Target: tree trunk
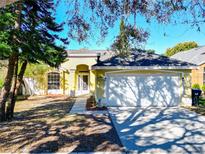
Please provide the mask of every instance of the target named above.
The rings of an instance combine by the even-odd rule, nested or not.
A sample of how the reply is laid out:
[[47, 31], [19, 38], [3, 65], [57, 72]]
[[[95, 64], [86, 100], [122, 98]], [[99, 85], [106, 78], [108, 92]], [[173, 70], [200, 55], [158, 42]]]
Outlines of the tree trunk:
[[[6, 119], [6, 110], [5, 112], [6, 106], [6, 102], [9, 96], [9, 93], [11, 89], [12, 79], [14, 74], [15, 64], [17, 60], [18, 52], [15, 51], [14, 53], [14, 50], [9, 58], [9, 61], [7, 73], [4, 83], [4, 86], [3, 86], [1, 95], [0, 100], [0, 111], [1, 111], [0, 115], [0, 119], [1, 121], [5, 121]], [[21, 22], [21, 14], [22, 6], [22, 2], [21, 0], [18, 2], [18, 6], [16, 12], [18, 17], [14, 27], [16, 30], [20, 30]], [[13, 38], [15, 43], [16, 42], [20, 42], [19, 41], [14, 34]]]
[[[9, 95], [9, 98], [12, 98], [16, 89], [17, 82], [18, 78], [18, 55], [17, 58], [15, 65], [15, 69], [14, 72], [12, 85], [11, 88]], [[12, 107], [11, 103], [11, 99], [9, 99], [7, 105], [6, 114], [6, 118], [7, 120], [11, 120], [11, 105]]]
[[[17, 95], [23, 81], [23, 77], [27, 66], [27, 62], [28, 64], [27, 60], [25, 60], [22, 65], [21, 68], [20, 72], [17, 77], [17, 74], [16, 75], [16, 79], [14, 85], [16, 87], [13, 87], [11, 93], [10, 92], [9, 104], [7, 108], [7, 119], [10, 120], [13, 118], [14, 111], [16, 100]], [[17, 73], [19, 72], [16, 72], [16, 74]]]
[[5, 121], [6, 119], [5, 110], [7, 98], [8, 98], [11, 87], [12, 80], [14, 72], [16, 59], [17, 58], [17, 54], [15, 53], [14, 53], [10, 56], [9, 60], [7, 74], [5, 79], [3, 88], [2, 89], [0, 100], [0, 108], [1, 112], [0, 115], [0, 119], [1, 121]]

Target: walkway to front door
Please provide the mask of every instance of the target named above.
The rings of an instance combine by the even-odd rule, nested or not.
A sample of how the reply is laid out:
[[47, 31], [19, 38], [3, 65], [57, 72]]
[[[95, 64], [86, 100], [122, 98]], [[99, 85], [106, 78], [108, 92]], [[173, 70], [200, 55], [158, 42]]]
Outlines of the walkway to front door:
[[86, 110], [86, 104], [88, 97], [89, 96], [83, 96], [76, 98], [75, 102], [70, 112], [68, 113], [71, 114], [106, 114], [109, 112], [105, 111], [90, 111]]
[[87, 97], [78, 97], [80, 98], [76, 98], [76, 100], [70, 112], [68, 113], [74, 114], [78, 113], [82, 113], [86, 112], [86, 103]]

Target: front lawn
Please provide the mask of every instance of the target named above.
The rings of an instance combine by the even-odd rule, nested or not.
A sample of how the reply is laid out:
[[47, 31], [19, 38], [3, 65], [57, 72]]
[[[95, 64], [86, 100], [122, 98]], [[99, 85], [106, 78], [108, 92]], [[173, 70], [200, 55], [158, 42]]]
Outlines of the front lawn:
[[57, 152], [82, 152], [105, 151], [122, 151], [122, 146], [108, 116], [106, 115], [73, 115], [67, 114], [73, 105], [74, 100], [68, 98], [63, 96], [55, 97], [34, 97], [28, 100], [24, 101], [19, 101], [16, 106], [15, 113], [15, 120], [11, 122], [0, 123], [0, 153], [10, 152], [11, 153], [15, 152], [20, 153], [24, 152], [28, 153]]

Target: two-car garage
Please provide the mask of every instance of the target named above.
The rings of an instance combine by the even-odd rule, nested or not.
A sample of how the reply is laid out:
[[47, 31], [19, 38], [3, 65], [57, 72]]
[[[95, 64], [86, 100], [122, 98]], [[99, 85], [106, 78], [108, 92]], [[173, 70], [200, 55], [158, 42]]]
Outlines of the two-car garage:
[[[197, 69], [196, 65], [169, 58], [161, 55], [151, 54], [144, 52], [134, 52], [127, 58], [121, 58], [117, 55], [106, 60], [100, 61], [92, 67], [96, 74], [96, 89], [95, 94], [97, 102], [105, 104], [108, 108], [109, 115], [123, 145], [128, 152], [139, 153], [187, 153], [194, 152], [203, 153], [203, 150], [201, 150], [204, 145], [198, 143], [205, 137], [200, 132], [202, 124], [200, 120], [195, 118], [199, 118], [178, 105], [191, 105], [191, 73], [192, 69]], [[199, 133], [193, 133], [193, 131], [199, 131]], [[190, 127], [195, 129], [191, 130], [190, 131]], [[194, 122], [199, 122], [198, 125]]]
[[99, 59], [98, 63], [92, 66], [92, 69], [95, 70], [96, 76], [96, 91], [95, 95], [97, 100], [98, 100], [107, 106], [115, 106], [119, 107], [123, 106], [128, 107], [149, 107], [147, 106], [156, 107], [162, 107], [177, 106], [181, 103], [185, 105], [186, 104], [191, 104], [191, 69], [197, 69], [196, 65], [160, 55], [143, 52], [136, 51], [131, 53], [128, 57], [122, 58], [116, 55], [110, 58], [100, 61]]
[[141, 106], [145, 107], [150, 106], [177, 106], [180, 102], [180, 75], [178, 74], [109, 74], [106, 78], [106, 86], [105, 88], [106, 92], [106, 96], [108, 104], [108, 106]]

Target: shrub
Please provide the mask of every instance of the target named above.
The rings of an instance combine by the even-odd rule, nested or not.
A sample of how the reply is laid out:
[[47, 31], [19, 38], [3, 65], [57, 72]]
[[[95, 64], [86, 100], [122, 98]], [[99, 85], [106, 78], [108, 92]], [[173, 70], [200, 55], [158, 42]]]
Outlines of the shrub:
[[205, 94], [205, 83], [202, 87], [202, 90]]
[[2, 88], [4, 83], [3, 80], [0, 79], [0, 92]]
[[194, 89], [201, 89], [199, 84], [195, 84], [191, 87]]

